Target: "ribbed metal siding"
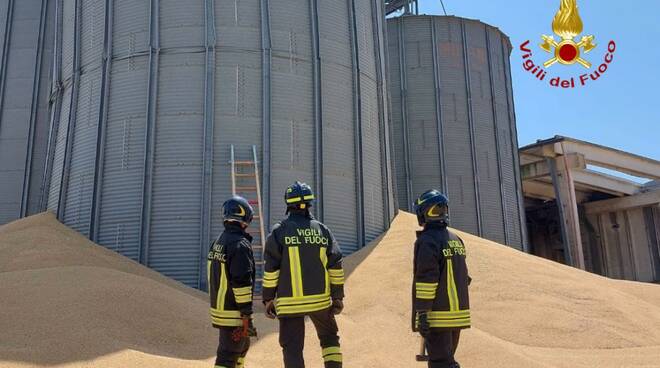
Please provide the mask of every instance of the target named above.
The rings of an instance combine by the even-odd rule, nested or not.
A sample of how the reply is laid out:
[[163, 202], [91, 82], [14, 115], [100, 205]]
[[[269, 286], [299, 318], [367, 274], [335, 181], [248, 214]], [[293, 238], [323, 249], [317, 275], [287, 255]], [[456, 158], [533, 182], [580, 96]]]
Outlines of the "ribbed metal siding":
[[460, 229], [522, 249], [521, 217], [514, 114], [508, 60], [511, 48], [508, 38], [498, 30], [481, 22], [452, 17], [420, 16], [404, 16], [388, 20], [390, 76], [392, 96], [392, 118], [398, 190], [400, 207], [407, 210], [415, 196], [428, 189], [435, 188], [445, 191], [451, 199], [451, 224]]
[[48, 90], [51, 67], [53, 38], [53, 4], [45, 0], [2, 0], [0, 4], [0, 225], [21, 217], [39, 212], [41, 208], [42, 190], [48, 134]]
[[[258, 146], [268, 226], [284, 216], [283, 189], [295, 179], [306, 181], [320, 193], [316, 214], [331, 227], [346, 253], [353, 252], [387, 228], [394, 212], [385, 124], [382, 5], [379, 0], [349, 0], [333, 2], [314, 0], [173, 1], [102, 0], [91, 14], [82, 4], [77, 27], [72, 11], [75, 0], [57, 0], [63, 10], [61, 78], [66, 88], [58, 104], [61, 110], [54, 120], [58, 134], [51, 166], [50, 197], [53, 208], [60, 204], [61, 219], [102, 244], [192, 286], [204, 287], [204, 261], [210, 240], [221, 231], [220, 205], [230, 195], [229, 146], [234, 144], [238, 160], [252, 159], [251, 145]], [[80, 83], [72, 82], [76, 28], [87, 33], [79, 39]], [[67, 134], [73, 85], [77, 85], [73, 134]], [[69, 180], [61, 180], [68, 170]], [[104, 59], [104, 51], [113, 57]]]

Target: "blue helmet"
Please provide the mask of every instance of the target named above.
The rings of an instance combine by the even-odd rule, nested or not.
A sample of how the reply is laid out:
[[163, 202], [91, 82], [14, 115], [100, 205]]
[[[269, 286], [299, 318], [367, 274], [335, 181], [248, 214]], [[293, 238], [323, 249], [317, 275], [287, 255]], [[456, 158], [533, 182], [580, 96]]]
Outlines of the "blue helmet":
[[297, 181], [289, 186], [286, 190], [284, 197], [287, 208], [303, 209], [307, 209], [315, 199], [315, 196], [311, 188], [308, 184]]
[[420, 226], [430, 223], [438, 223], [447, 227], [449, 223], [449, 202], [447, 196], [436, 190], [428, 190], [421, 195], [414, 203], [414, 210], [417, 216], [418, 222]]
[[253, 218], [254, 211], [252, 207], [246, 199], [240, 196], [233, 196], [233, 197], [224, 202], [222, 206], [223, 214], [223, 222], [231, 221], [235, 221], [240, 222], [246, 225], [250, 224]]

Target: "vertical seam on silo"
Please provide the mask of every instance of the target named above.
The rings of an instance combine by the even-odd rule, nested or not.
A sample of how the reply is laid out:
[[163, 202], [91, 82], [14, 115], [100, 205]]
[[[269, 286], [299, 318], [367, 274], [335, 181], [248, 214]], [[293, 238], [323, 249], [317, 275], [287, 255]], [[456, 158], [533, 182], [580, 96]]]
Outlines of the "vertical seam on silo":
[[[5, 32], [3, 42], [3, 53], [1, 62], [0, 67], [0, 112], [2, 112], [4, 107], [4, 99], [6, 84], [7, 64], [8, 56], [10, 49], [11, 37], [13, 25], [14, 0], [9, 0], [7, 7], [7, 15], [6, 17], [7, 21], [5, 25]], [[2, 122], [0, 118], [0, 126]]]
[[149, 75], [147, 101], [147, 110], [145, 136], [145, 147], [143, 181], [142, 201], [141, 206], [140, 239], [138, 250], [139, 254], [139, 259], [142, 264], [148, 265], [149, 257], [149, 250], [151, 219], [151, 210], [153, 175], [153, 164], [155, 148], [155, 129], [156, 121], [159, 57], [160, 50], [159, 39], [159, 0], [150, 0], [149, 29], [149, 66], [148, 71]]
[[389, 160], [387, 148], [389, 146], [387, 134], [386, 117], [385, 115], [386, 111], [385, 102], [383, 98], [384, 94], [385, 74], [383, 61], [384, 57], [383, 52], [384, 48], [382, 42], [384, 38], [381, 15], [381, 7], [382, 1], [378, 0], [372, 0], [372, 16], [374, 51], [376, 56], [377, 86], [378, 111], [379, 119], [379, 143], [381, 155], [381, 193], [384, 203], [383, 225], [385, 230], [388, 228], [392, 217], [392, 212], [389, 187]]
[[262, 187], [265, 200], [262, 204], [264, 217], [263, 219], [266, 231], [270, 231], [271, 187], [271, 155], [270, 151], [271, 141], [271, 62], [272, 55], [271, 42], [270, 21], [269, 0], [261, 0], [261, 25], [262, 59], [262, 161]]
[[41, 75], [43, 60], [43, 51], [45, 40], [45, 34], [47, 6], [47, 0], [42, 0], [41, 7], [39, 31], [37, 43], [36, 60], [33, 81], [30, 117], [24, 172], [22, 196], [21, 202], [20, 217], [24, 217], [28, 215], [30, 185], [32, 178], [32, 162], [35, 134], [39, 100], [39, 92], [41, 85]]
[[357, 212], [358, 248], [361, 248], [365, 242], [364, 207], [364, 186], [363, 182], [364, 178], [362, 147], [362, 127], [361, 104], [361, 88], [360, 77], [359, 54], [359, 41], [358, 39], [355, 0], [349, 0], [349, 14], [351, 23], [351, 39], [353, 66], [353, 85], [354, 89], [353, 94], [354, 102], [355, 144], [356, 166], [356, 208]]
[[520, 226], [521, 243], [523, 251], [528, 252], [529, 250], [525, 217], [525, 211], [523, 205], [524, 201], [522, 193], [522, 181], [520, 173], [520, 166], [519, 157], [515, 111], [515, 103], [513, 97], [513, 91], [508, 87], [512, 84], [512, 79], [510, 73], [510, 65], [508, 62], [507, 55], [510, 55], [510, 52], [505, 52], [504, 47], [505, 43], [501, 42], [504, 71], [506, 93], [507, 97], [507, 108], [510, 121], [509, 131], [510, 135], [512, 153], [514, 162], [514, 173], [519, 216]]
[[44, 177], [42, 183], [42, 192], [40, 208], [47, 209], [52, 179], [51, 175], [53, 170], [55, 150], [59, 130], [61, 109], [63, 92], [61, 79], [62, 47], [62, 39], [63, 29], [60, 1], [55, 0], [55, 33], [53, 59], [53, 74], [51, 86], [51, 93], [49, 97], [50, 115], [50, 120], [49, 133], [46, 157]]
[[323, 141], [322, 137], [323, 133], [322, 100], [321, 69], [320, 42], [318, 0], [310, 0], [310, 15], [312, 34], [313, 62], [313, 84], [314, 90], [313, 97], [314, 101], [313, 106], [314, 110], [315, 132], [315, 166], [315, 184], [318, 195], [316, 201], [317, 215], [320, 221], [323, 221], [323, 203], [324, 199], [323, 190]]
[[479, 183], [480, 185], [476, 146], [475, 143], [475, 135], [472, 105], [471, 90], [471, 80], [469, 68], [469, 51], [467, 43], [467, 35], [465, 27], [465, 22], [461, 19], [461, 27], [463, 46], [464, 63], [466, 79], [467, 105], [468, 120], [470, 140], [470, 144], [472, 156], [472, 161], [473, 177], [476, 203], [475, 204], [477, 217], [478, 235], [483, 237], [483, 227], [482, 222]]
[[498, 168], [498, 177], [500, 192], [502, 215], [502, 221], [505, 240], [505, 244], [510, 245], [509, 231], [508, 228], [507, 203], [503, 179], [503, 164], [500, 149], [500, 144], [498, 126], [498, 112], [496, 104], [493, 74], [494, 70], [492, 64], [492, 59], [490, 37], [487, 26], [484, 26], [486, 41], [486, 49], [487, 55], [489, 76], [491, 99], [493, 119], [495, 145], [496, 151], [496, 157]]
[[99, 115], [97, 131], [97, 141], [92, 201], [92, 209], [90, 219], [90, 239], [96, 243], [98, 240], [98, 235], [103, 175], [105, 156], [105, 149], [106, 129], [108, 114], [110, 75], [113, 53], [113, 42], [114, 0], [105, 0], [104, 31], [104, 45], [102, 65], [102, 76]]
[[388, 48], [389, 42], [389, 37], [387, 25], [387, 20], [385, 16], [386, 9], [384, 3], [379, 0], [374, 0], [379, 6], [380, 13], [379, 18], [382, 23], [381, 32], [383, 39], [382, 54], [383, 52], [382, 60], [384, 60], [383, 67], [383, 78], [384, 82], [383, 95], [384, 102], [387, 110], [384, 114], [385, 121], [386, 153], [388, 159], [387, 163], [389, 172], [388, 182], [389, 198], [391, 199], [390, 208], [390, 215], [385, 229], [389, 229], [394, 216], [398, 213], [399, 208], [398, 201], [398, 186], [396, 182], [396, 162], [394, 151], [394, 144], [392, 141], [394, 137], [392, 114], [392, 101], [389, 81], [391, 77], [390, 70], [390, 56]]
[[71, 98], [69, 106], [67, 136], [65, 144], [64, 161], [59, 191], [59, 196], [57, 212], [57, 218], [63, 221], [66, 208], [66, 202], [68, 193], [69, 179], [72, 152], [75, 136], [75, 129], [77, 121], [77, 110], [80, 79], [81, 70], [80, 63], [81, 14], [82, 0], [74, 0], [74, 43], [72, 77]]
[[412, 171], [410, 159], [410, 152], [408, 128], [407, 99], [407, 81], [406, 70], [405, 43], [404, 15], [398, 18], [399, 25], [398, 30], [398, 41], [399, 65], [401, 110], [402, 128], [402, 132], [404, 155], [405, 184], [406, 186], [406, 208], [410, 211], [412, 210], [411, 203], [413, 201], [412, 186]]
[[[633, 274], [633, 280], [640, 280], [640, 276], [637, 274], [639, 273], [635, 258], [635, 251], [633, 247], [633, 240], [631, 234], [631, 230], [632, 226], [628, 212], [627, 210], [622, 211], [626, 227], [625, 228], [625, 234], [627, 242], [627, 246], [629, 255], [631, 262], [630, 262]], [[586, 270], [586, 264], [585, 267]]]
[[204, 274], [204, 270], [206, 269], [205, 248], [210, 240], [210, 233], [212, 214], [212, 179], [213, 165], [212, 161], [214, 153], [214, 111], [215, 89], [216, 37], [214, 0], [205, 0], [205, 47], [206, 59], [205, 72], [204, 141], [202, 183], [201, 224], [200, 235], [200, 243], [198, 288], [203, 289], [205, 279]]
[[437, 34], [435, 24], [435, 17], [430, 17], [431, 25], [432, 50], [433, 66], [433, 70], [435, 90], [436, 121], [438, 137], [438, 149], [440, 168], [442, 191], [447, 195], [449, 195], [448, 190], [446, 170], [446, 158], [444, 138], [444, 133], [442, 117], [442, 112], [440, 82], [439, 64], [438, 61], [439, 57], [437, 43]]

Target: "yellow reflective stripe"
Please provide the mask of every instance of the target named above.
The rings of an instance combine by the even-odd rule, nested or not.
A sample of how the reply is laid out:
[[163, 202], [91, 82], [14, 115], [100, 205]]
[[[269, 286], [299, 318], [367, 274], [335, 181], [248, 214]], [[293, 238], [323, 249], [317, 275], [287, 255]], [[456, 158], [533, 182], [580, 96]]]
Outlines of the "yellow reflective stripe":
[[332, 362], [330, 361], [338, 362], [342, 362], [342, 355], [340, 349], [340, 347], [336, 346], [332, 347], [329, 347], [322, 349], [322, 355], [325, 363], [326, 362]]
[[239, 311], [224, 311], [215, 309], [211, 309], [210, 312], [213, 325], [233, 327], [242, 326], [242, 319]]
[[300, 305], [288, 306], [276, 306], [277, 311], [278, 315], [305, 313], [314, 312], [326, 309], [330, 307], [332, 303], [330, 299], [326, 301], [320, 302]]
[[344, 270], [342, 269], [329, 269], [328, 271], [331, 276], [338, 277], [343, 277], [344, 275]]
[[304, 200], [314, 200], [315, 198], [315, 196], [313, 195], [306, 195], [305, 197], [304, 195]]
[[263, 287], [270, 288], [274, 288], [278, 286], [278, 283], [280, 272], [278, 269], [277, 271], [271, 272], [264, 272], [263, 283]]
[[428, 318], [431, 319], [450, 319], [470, 317], [470, 310], [463, 310], [459, 311], [434, 311], [428, 312]]
[[241, 316], [240, 311], [222, 311], [215, 309], [211, 309], [210, 312], [212, 316], [220, 318], [228, 318], [241, 319]]
[[293, 297], [299, 297], [303, 296], [303, 287], [301, 273], [301, 268], [299, 252], [299, 247], [288, 247], [289, 254], [290, 270], [292, 286], [292, 291]]
[[327, 248], [321, 247], [319, 249], [319, 254], [322, 265], [324, 270], [325, 292], [327, 294], [331, 293], [330, 292], [330, 284], [329, 273], [327, 269], [328, 258], [327, 257]]
[[451, 259], [447, 259], [447, 288], [450, 311], [458, 311], [460, 307], [454, 278], [453, 265]]
[[237, 363], [236, 368], [242, 368], [244, 367], [245, 359], [244, 357], [240, 357], [237, 359]]
[[251, 302], [252, 300], [252, 295], [250, 294], [251, 295], [239, 296], [235, 296], [235, 299], [236, 303], [242, 304]]
[[207, 263], [207, 286], [210, 293], [211, 289], [210, 291], [211, 286], [211, 271], [212, 261], [208, 260]]
[[319, 294], [300, 297], [281, 297], [276, 299], [275, 304], [284, 306], [291, 305], [296, 305], [306, 303], [312, 303], [321, 301], [330, 300], [330, 296], [329, 292], [324, 294]]
[[330, 278], [330, 282], [334, 285], [343, 285], [345, 280], [344, 279], [344, 270], [342, 269], [330, 269], [329, 272]]
[[417, 282], [416, 285], [416, 289], [419, 290], [436, 290], [438, 286], [438, 283], [427, 283]]
[[300, 197], [295, 197], [293, 198], [287, 199], [286, 203], [293, 203], [301, 201], [303, 199]]
[[428, 293], [417, 291], [416, 293], [416, 297], [417, 299], [430, 300], [434, 300], [436, 296], [435, 292], [428, 292]]
[[218, 310], [224, 310], [225, 301], [227, 290], [227, 286], [226, 267], [225, 263], [220, 263], [221, 267], [220, 274], [220, 284], [217, 297], [217, 302], [216, 306]]
[[429, 320], [429, 326], [433, 328], [441, 328], [464, 327], [468, 327], [471, 325], [471, 321], [470, 318], [460, 319], [448, 321]]

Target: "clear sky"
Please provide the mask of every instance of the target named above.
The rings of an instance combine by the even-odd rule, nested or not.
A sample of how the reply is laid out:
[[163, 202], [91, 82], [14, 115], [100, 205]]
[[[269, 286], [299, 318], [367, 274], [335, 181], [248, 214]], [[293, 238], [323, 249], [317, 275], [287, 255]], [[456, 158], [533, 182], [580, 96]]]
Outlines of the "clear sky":
[[[540, 82], [522, 68], [522, 54], [518, 46], [528, 39], [533, 47], [533, 59], [540, 64], [549, 58], [539, 47], [542, 34], [552, 35], [551, 21], [559, 7], [560, 0], [507, 0], [503, 1], [483, 0], [444, 0], [448, 14], [479, 20], [499, 28], [510, 37], [514, 48], [511, 58], [514, 92], [520, 145], [524, 145], [556, 135], [564, 135], [620, 149], [660, 160], [660, 0], [577, 0], [584, 26], [584, 34], [593, 34], [598, 47], [584, 56], [596, 66], [602, 64], [609, 40], [615, 40], [617, 47], [613, 62], [600, 79], [582, 88], [571, 90], [551, 88], [546, 82]], [[549, 75], [578, 76], [586, 70], [577, 64], [572, 66], [554, 65], [548, 69]], [[443, 14], [439, 0], [420, 0], [420, 14]]]

